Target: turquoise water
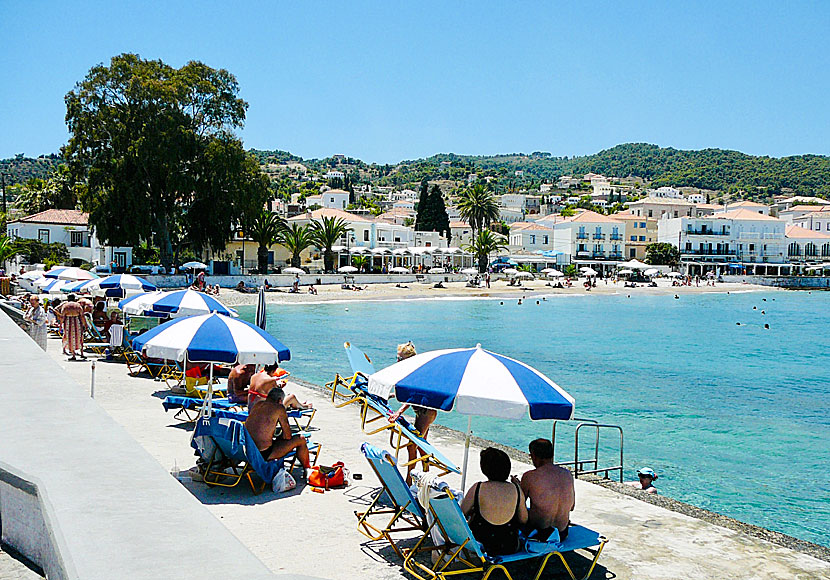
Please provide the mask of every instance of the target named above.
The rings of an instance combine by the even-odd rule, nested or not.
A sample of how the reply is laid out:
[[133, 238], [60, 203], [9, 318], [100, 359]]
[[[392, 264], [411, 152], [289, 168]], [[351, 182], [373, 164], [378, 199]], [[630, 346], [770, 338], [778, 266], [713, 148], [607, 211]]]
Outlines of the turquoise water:
[[[268, 329], [291, 348], [292, 360], [284, 366], [298, 376], [320, 384], [331, 379], [336, 371], [350, 375], [342, 344], [346, 339], [363, 348], [380, 368], [394, 362], [396, 344], [412, 339], [419, 351], [476, 345], [526, 361], [546, 373], [576, 398], [578, 416], [624, 426], [626, 479], [635, 479], [636, 468], [647, 465], [659, 472], [658, 488], [662, 494], [751, 523], [830, 547], [830, 352], [830, 293], [754, 292], [689, 296], [566, 296], [551, 297], [539, 304], [480, 300], [365, 302], [309, 305], [269, 305]], [[475, 434], [523, 449], [531, 438], [550, 435], [550, 423], [480, 419], [474, 421]], [[453, 414], [439, 414], [439, 422], [463, 430], [467, 419]], [[253, 320], [254, 307], [241, 307], [240, 314]], [[572, 451], [572, 434], [568, 448], [557, 446], [557, 456]]]

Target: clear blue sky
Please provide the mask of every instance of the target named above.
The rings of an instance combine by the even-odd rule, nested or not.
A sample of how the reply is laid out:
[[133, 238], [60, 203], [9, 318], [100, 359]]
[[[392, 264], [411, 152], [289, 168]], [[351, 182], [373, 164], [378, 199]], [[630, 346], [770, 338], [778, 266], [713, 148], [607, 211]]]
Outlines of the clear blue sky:
[[125, 51], [178, 66], [195, 59], [233, 72], [250, 107], [242, 136], [247, 147], [285, 149], [308, 158], [341, 153], [376, 162], [392, 162], [446, 152], [473, 154], [548, 151], [556, 155], [586, 155], [622, 142], [648, 142], [685, 149], [716, 147], [777, 156], [806, 153], [830, 154], [830, 2], [548, 2], [339, 2], [326, 5], [302, 2], [145, 2], [51, 2], [0, 0], [0, 157], [54, 153], [67, 139], [63, 98], [92, 66]]

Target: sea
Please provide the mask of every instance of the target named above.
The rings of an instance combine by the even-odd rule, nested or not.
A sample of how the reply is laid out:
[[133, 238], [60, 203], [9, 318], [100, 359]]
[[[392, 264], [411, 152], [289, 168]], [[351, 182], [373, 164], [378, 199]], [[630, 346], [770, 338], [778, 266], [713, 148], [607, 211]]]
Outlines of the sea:
[[[615, 295], [566, 295], [528, 298], [519, 306], [517, 299], [447, 299], [343, 302], [311, 304], [268, 304], [268, 330], [291, 349], [291, 360], [283, 365], [298, 377], [321, 384], [338, 374], [351, 375], [342, 344], [346, 340], [363, 349], [380, 369], [394, 362], [396, 345], [411, 339], [419, 352], [443, 348], [472, 347], [479, 343], [486, 349], [526, 362], [546, 374], [576, 399], [576, 416], [623, 427], [625, 480], [636, 480], [636, 469], [647, 466], [657, 471], [659, 493], [743, 521], [829, 547], [830, 543], [830, 292], [754, 291], [672, 295], [639, 295], [622, 291]], [[551, 421], [474, 419], [473, 434], [524, 450], [531, 439], [551, 434]], [[573, 457], [573, 430], [561, 422], [557, 429], [557, 458]], [[602, 434], [600, 465], [618, 464], [617, 438], [610, 432]], [[467, 417], [441, 412], [437, 422], [463, 431]], [[584, 456], [594, 441], [588, 432], [579, 451]], [[255, 308], [240, 307], [241, 317], [253, 321]]]

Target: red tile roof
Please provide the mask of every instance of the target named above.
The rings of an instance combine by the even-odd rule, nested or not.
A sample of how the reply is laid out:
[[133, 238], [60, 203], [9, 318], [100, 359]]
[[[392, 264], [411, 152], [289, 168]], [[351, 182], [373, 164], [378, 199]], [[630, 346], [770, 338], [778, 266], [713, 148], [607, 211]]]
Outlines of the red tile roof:
[[29, 223], [57, 224], [64, 225], [88, 225], [89, 214], [78, 210], [68, 209], [51, 209], [27, 216], [9, 223], [18, 223], [16, 222]]
[[791, 225], [786, 227], [786, 238], [797, 239], [825, 239], [830, 240], [830, 234], [822, 233], [824, 232], [815, 231], [794, 225]]

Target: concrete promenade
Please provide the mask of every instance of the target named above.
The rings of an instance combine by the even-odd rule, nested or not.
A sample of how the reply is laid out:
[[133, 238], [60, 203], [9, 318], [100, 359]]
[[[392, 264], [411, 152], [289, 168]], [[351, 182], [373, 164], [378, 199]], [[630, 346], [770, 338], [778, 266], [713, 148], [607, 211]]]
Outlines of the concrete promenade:
[[[153, 579], [164, 578], [223, 579], [236, 576], [264, 580], [275, 576], [184, 488], [95, 401], [89, 398], [88, 382], [89, 364], [79, 363], [72, 375], [88, 384], [82, 388], [4, 314], [0, 314], [0, 435], [0, 521], [3, 541], [43, 569], [49, 579], [77, 579], [90, 580], [118, 578]], [[49, 341], [54, 354], [61, 355], [60, 341]]]
[[[356, 531], [354, 511], [364, 508], [377, 483], [358, 450], [362, 440], [385, 446], [383, 436], [366, 437], [359, 429], [356, 408], [334, 409], [319, 389], [292, 383], [287, 390], [313, 403], [319, 410], [313, 424], [312, 437], [324, 445], [320, 461], [325, 465], [342, 459], [351, 470], [364, 476], [350, 488], [317, 494], [299, 484], [295, 491], [280, 496], [269, 492], [255, 497], [248, 488], [218, 489], [194, 481], [181, 485], [168, 476], [170, 483], [180, 489], [169, 491], [177, 503], [187, 503], [182, 496], [198, 500], [273, 572], [303, 574], [338, 580], [345, 578], [389, 579], [408, 578], [388, 544], [368, 541]], [[595, 529], [610, 538], [592, 578], [686, 578], [830, 579], [830, 562], [749, 535], [654, 505], [598, 485], [577, 481], [577, 506], [572, 520]], [[131, 466], [136, 471], [166, 472], [175, 464], [183, 470], [195, 464], [189, 444], [190, 427], [177, 421], [161, 408], [161, 400], [167, 393], [165, 384], [151, 379], [129, 377], [123, 364], [101, 362], [97, 363], [96, 402], [157, 461], [153, 466], [142, 460]], [[89, 386], [90, 363], [65, 361], [58, 341], [50, 338], [49, 351], [58, 364], [84, 388]], [[430, 439], [455, 461], [461, 463], [464, 446], [455, 433], [437, 429]], [[479, 447], [471, 450], [471, 483], [481, 479], [477, 459]], [[588, 564], [584, 555], [573, 554], [566, 557], [577, 573]], [[332, 374], [346, 366], [343, 353], [332, 353]], [[198, 523], [179, 521], [182, 535], [203, 526], [201, 519]], [[565, 578], [565, 573], [552, 562], [545, 578]], [[534, 571], [533, 565], [517, 566], [515, 578], [525, 578]], [[227, 555], [226, 540], [210, 542], [215, 549]], [[513, 461], [513, 472], [519, 474], [531, 466]], [[112, 463], [102, 465], [96, 458], [92, 465], [99, 469], [112, 469]], [[549, 425], [539, 425], [539, 436], [549, 435]], [[198, 536], [216, 538], [212, 527]], [[459, 476], [447, 478], [455, 488], [460, 484]], [[403, 536], [405, 545], [413, 544], [416, 536]], [[56, 401], [54, 413], [60, 416], [62, 403]], [[186, 546], [201, 545], [191, 535]], [[179, 544], [180, 538], [167, 537], [168, 544]], [[236, 570], [226, 577], [241, 576]]]

